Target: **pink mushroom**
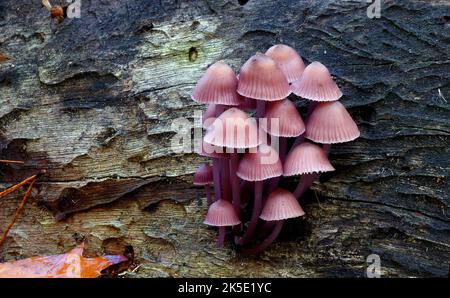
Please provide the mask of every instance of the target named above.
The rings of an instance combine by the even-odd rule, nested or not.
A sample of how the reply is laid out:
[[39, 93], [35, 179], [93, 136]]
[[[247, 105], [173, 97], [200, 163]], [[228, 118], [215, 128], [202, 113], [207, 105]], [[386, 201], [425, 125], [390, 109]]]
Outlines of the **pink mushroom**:
[[275, 102], [270, 102], [266, 107], [266, 112], [264, 118], [267, 120], [260, 123], [262, 129], [272, 136], [280, 137], [280, 144], [279, 152], [281, 161], [284, 162], [286, 152], [287, 140], [288, 137], [297, 137], [305, 132], [305, 125], [295, 105], [287, 99]]
[[[230, 108], [230, 109], [221, 114], [214, 122], [210, 128], [206, 133], [204, 137], [204, 141], [215, 146], [226, 147], [227, 151], [231, 151], [230, 156], [230, 169], [229, 173], [231, 179], [233, 200], [233, 205], [238, 215], [240, 211], [240, 186], [238, 178], [236, 175], [238, 164], [238, 160], [237, 149], [243, 149], [256, 148], [261, 142], [257, 125], [255, 119], [250, 117], [244, 112], [236, 108]], [[223, 185], [224, 190], [226, 190], [228, 185]]]
[[257, 153], [246, 153], [238, 165], [237, 175], [242, 179], [246, 181], [254, 181], [255, 194], [252, 214], [250, 222], [247, 229], [242, 238], [238, 240], [238, 244], [244, 244], [253, 234], [256, 228], [262, 206], [263, 188], [263, 181], [272, 178], [280, 176], [283, 174], [283, 168], [277, 152], [270, 146], [265, 144], [263, 144], [258, 147]]
[[[306, 138], [316, 142], [324, 144], [323, 149], [324, 153], [328, 154], [331, 144], [351, 141], [359, 137], [360, 133], [357, 126], [343, 105], [338, 100], [333, 102], [323, 102], [318, 104], [317, 106], [308, 118], [306, 126]], [[295, 192], [295, 196], [298, 198], [310, 187], [317, 176], [317, 174], [308, 174], [301, 178]]]
[[298, 217], [305, 215], [305, 213], [294, 196], [288, 191], [281, 188], [278, 188], [270, 194], [261, 213], [260, 218], [266, 221], [274, 222], [275, 225], [270, 235], [260, 243], [260, 244], [250, 248], [242, 248], [243, 252], [247, 254], [252, 254], [259, 253], [270, 245], [278, 236], [286, 219]]
[[213, 169], [207, 162], [199, 167], [194, 175], [193, 180], [193, 184], [195, 185], [199, 185], [204, 186], [206, 197], [207, 195], [207, 201], [208, 205], [211, 205], [213, 201], [211, 195], [210, 184], [213, 183]]
[[242, 101], [239, 95], [236, 91], [237, 89], [238, 81], [234, 72], [228, 65], [221, 61], [219, 61], [210, 66], [197, 83], [192, 94], [192, 99], [198, 102], [206, 104], [214, 104], [221, 105], [238, 106]]
[[275, 101], [280, 100], [290, 95], [289, 84], [283, 72], [275, 61], [263, 54], [258, 53], [250, 58], [240, 69], [238, 87], [237, 92], [243, 96], [255, 99], [257, 99], [257, 118], [263, 117], [264, 111], [265, 101]]
[[[228, 158], [228, 154], [225, 153], [222, 147], [217, 147], [207, 143], [202, 140], [198, 149], [197, 148], [197, 153], [202, 156], [209, 157], [213, 159], [213, 165], [218, 165], [220, 164], [220, 160]], [[219, 200], [222, 198], [221, 189], [221, 182], [220, 167], [216, 166], [216, 167], [213, 166], [213, 176], [214, 186], [215, 200]]]
[[[338, 100], [342, 95], [342, 93], [337, 85], [333, 80], [327, 68], [319, 62], [314, 62], [306, 67], [300, 79], [291, 85], [291, 90], [297, 95], [309, 99], [310, 101], [306, 118], [307, 123], [309, 119], [319, 102], [330, 102]], [[304, 141], [304, 135], [297, 137], [293, 147], [294, 147]]]
[[255, 119], [248, 116], [248, 114], [237, 108], [233, 107], [224, 112], [217, 118], [206, 132], [204, 139], [205, 142], [218, 147], [235, 148], [239, 149], [254, 148], [258, 146], [261, 142], [258, 133], [258, 128]]
[[225, 235], [226, 230], [224, 229], [228, 226], [234, 226], [240, 224], [241, 222], [233, 207], [231, 203], [225, 200], [219, 200], [210, 205], [204, 223], [208, 225], [213, 226], [219, 227], [219, 235], [217, 241], [217, 246], [219, 247], [223, 246]]
[[318, 173], [331, 171], [335, 170], [327, 158], [327, 154], [320, 146], [307, 142], [305, 142], [293, 148], [288, 155], [284, 164], [284, 176], [290, 176], [301, 175], [296, 190], [294, 191], [294, 195], [298, 200], [301, 196], [311, 184], [316, 177]]
[[[197, 83], [192, 94], [192, 99], [198, 102], [208, 104], [215, 104], [215, 115], [216, 117], [224, 111], [225, 107], [224, 105], [231, 106], [237, 106], [241, 104], [242, 100], [241, 96], [237, 92], [237, 87], [238, 81], [236, 75], [230, 66], [223, 62], [219, 61], [210, 66]], [[222, 167], [219, 160], [215, 158], [213, 161], [213, 169], [215, 190], [216, 196], [221, 197], [221, 185], [219, 182], [222, 177], [224, 184], [228, 184], [225, 182], [229, 174], [220, 176], [220, 171], [228, 172], [226, 164], [222, 163]]]
[[300, 56], [293, 48], [282, 44], [278, 44], [271, 47], [264, 53], [275, 61], [276, 61], [288, 80], [289, 83], [296, 81], [300, 78], [305, 68], [304, 62]]
[[306, 138], [310, 139], [316, 142], [324, 144], [331, 144], [351, 141], [359, 137], [360, 133], [356, 124], [343, 105], [338, 100], [333, 102], [327, 102], [319, 103], [308, 119], [306, 127]]
[[294, 94], [313, 101], [317, 101], [321, 102], [326, 101], [334, 101], [339, 99], [342, 95], [342, 93], [337, 85], [333, 80], [328, 70], [324, 65], [319, 62], [315, 61], [306, 67], [300, 79], [296, 81], [291, 85], [291, 89]]

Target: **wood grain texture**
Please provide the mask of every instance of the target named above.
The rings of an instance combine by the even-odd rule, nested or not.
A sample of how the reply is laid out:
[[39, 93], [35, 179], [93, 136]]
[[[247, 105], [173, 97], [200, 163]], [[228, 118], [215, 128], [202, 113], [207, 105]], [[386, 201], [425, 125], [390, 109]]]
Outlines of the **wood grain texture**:
[[[381, 19], [369, 19], [366, 14], [367, 1], [307, 0], [257, 1], [208, 0], [198, 1], [118, 1], [82, 0], [81, 19], [67, 19], [57, 26], [38, 1], [6, 0], [0, 3], [0, 51], [10, 58], [0, 63], [0, 147], [3, 158], [27, 160], [25, 166], [1, 165], [1, 186], [5, 187], [44, 168], [50, 172], [38, 184], [0, 253], [0, 259], [8, 260], [40, 254], [62, 254], [83, 238], [89, 243], [88, 253], [134, 253], [136, 265], [141, 265], [130, 277], [164, 276], [304, 276], [322, 277], [365, 276], [366, 258], [371, 253], [380, 254], [383, 276], [448, 276], [450, 263], [449, 135], [450, 131], [450, 5], [446, 0], [423, 1], [415, 0], [382, 1]], [[294, 46], [308, 63], [317, 60], [327, 65], [344, 93], [342, 101], [355, 119], [361, 131], [361, 137], [356, 141], [331, 147], [331, 160], [338, 171], [322, 176], [302, 202], [307, 215], [304, 219], [289, 221], [277, 243], [259, 257], [245, 257], [236, 253], [230, 243], [223, 249], [214, 248], [215, 231], [201, 224], [206, 211], [202, 189], [191, 186], [191, 175], [204, 159], [193, 153], [175, 154], [170, 150], [171, 137], [177, 132], [171, 126], [173, 119], [183, 116], [192, 120], [194, 110], [204, 109], [189, 98], [196, 81], [211, 63], [223, 59], [236, 70], [256, 51], [263, 51], [277, 42]], [[0, 230], [6, 226], [20, 199], [19, 193], [0, 200]], [[300, 109], [304, 113], [304, 103], [293, 96]], [[295, 181], [289, 180], [285, 186], [293, 189]]]

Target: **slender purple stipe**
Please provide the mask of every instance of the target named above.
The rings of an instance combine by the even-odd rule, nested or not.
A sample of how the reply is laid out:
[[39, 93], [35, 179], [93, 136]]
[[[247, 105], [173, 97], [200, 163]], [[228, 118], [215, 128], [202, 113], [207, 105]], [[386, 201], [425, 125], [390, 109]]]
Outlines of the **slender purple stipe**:
[[283, 226], [284, 220], [279, 220], [281, 221], [276, 221], [275, 225], [270, 235], [259, 244], [253, 247], [247, 248], [242, 248], [242, 252], [245, 254], [250, 255], [259, 253], [266, 249], [278, 236]]

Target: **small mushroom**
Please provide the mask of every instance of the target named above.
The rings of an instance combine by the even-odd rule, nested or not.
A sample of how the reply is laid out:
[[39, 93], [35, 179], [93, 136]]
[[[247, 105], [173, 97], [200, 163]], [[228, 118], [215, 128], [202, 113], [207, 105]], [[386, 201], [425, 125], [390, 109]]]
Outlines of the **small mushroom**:
[[288, 99], [269, 103], [266, 107], [266, 112], [264, 117], [267, 121], [261, 121], [260, 125], [263, 130], [272, 136], [280, 137], [279, 141], [280, 145], [279, 152], [281, 161], [284, 162], [286, 151], [288, 137], [297, 137], [305, 132], [305, 125], [294, 104]]
[[258, 52], [257, 54], [249, 58], [247, 62], [241, 67], [239, 75], [238, 87], [237, 91], [241, 96], [257, 99], [257, 118], [263, 117], [265, 104], [266, 101], [275, 101], [280, 100], [286, 97], [290, 94], [289, 85], [288, 81], [283, 72], [276, 62], [269, 57]]
[[220, 114], [207, 131], [204, 137], [205, 142], [215, 146], [221, 147], [242, 149], [251, 148], [255, 148], [262, 143], [258, 134], [258, 128], [254, 118], [250, 118], [248, 114], [237, 108], [233, 107]]
[[[205, 134], [204, 139], [205, 142], [215, 146], [227, 148], [227, 151], [230, 151], [229, 176], [231, 180], [233, 204], [237, 213], [239, 214], [240, 198], [240, 184], [237, 176], [236, 175], [238, 164], [238, 159], [237, 150], [240, 149], [256, 148], [261, 142], [259, 135], [258, 128], [255, 119], [249, 117], [246, 113], [239, 109], [233, 107], [222, 113], [214, 122]], [[224, 184], [222, 187], [225, 193], [228, 189], [228, 185]]]
[[[198, 102], [208, 104], [215, 104], [215, 116], [218, 117], [226, 109], [226, 105], [231, 106], [238, 106], [242, 101], [242, 97], [236, 92], [237, 88], [238, 80], [232, 68], [222, 61], [219, 61], [210, 66], [197, 83], [192, 94], [192, 99]], [[224, 187], [225, 197], [227, 197], [228, 190], [229, 169], [228, 162], [223, 162], [216, 158], [213, 158], [213, 168], [215, 192], [217, 200], [221, 198], [222, 187]], [[222, 179], [220, 183], [218, 181]]]
[[286, 176], [290, 176], [301, 175], [297, 186], [294, 192], [294, 195], [298, 200], [312, 183], [319, 173], [331, 171], [335, 170], [327, 158], [327, 154], [320, 146], [308, 142], [304, 142], [291, 150], [288, 155], [284, 164], [283, 175]]
[[307, 121], [306, 128], [306, 138], [318, 143], [327, 144], [333, 144], [351, 141], [359, 137], [360, 133], [356, 124], [343, 105], [338, 100], [333, 102], [327, 102], [319, 103], [312, 113]]
[[236, 91], [238, 83], [237, 77], [232, 68], [222, 61], [219, 61], [210, 66], [197, 83], [192, 94], [192, 99], [198, 102], [208, 104], [212, 104], [234, 106], [241, 104], [242, 100], [238, 93]]
[[300, 78], [305, 68], [305, 64], [300, 56], [292, 47], [282, 44], [278, 44], [271, 47], [264, 53], [275, 61], [276, 61], [288, 80], [289, 83], [292, 83]]
[[277, 152], [270, 145], [263, 144], [258, 147], [257, 153], [246, 153], [240, 162], [237, 171], [237, 175], [242, 179], [246, 181], [253, 181], [255, 190], [253, 208], [250, 222], [246, 231], [242, 237], [236, 241], [237, 243], [242, 244], [246, 243], [252, 236], [256, 228], [258, 222], [258, 218], [261, 213], [263, 194], [263, 181], [272, 178], [281, 176], [283, 173], [282, 165]]
[[205, 163], [199, 167], [194, 175], [193, 180], [193, 184], [195, 185], [199, 185], [204, 186], [206, 197], [207, 195], [207, 201], [208, 205], [211, 205], [213, 201], [211, 193], [210, 184], [213, 183], [213, 170], [211, 166], [209, 164]]
[[342, 93], [337, 85], [333, 80], [328, 69], [324, 65], [319, 62], [315, 61], [306, 67], [300, 79], [292, 83], [291, 88], [292, 92], [297, 95], [310, 100], [315, 101], [323, 102], [324, 101], [335, 101], [339, 99], [342, 95]]
[[202, 156], [209, 157], [213, 159], [213, 175], [214, 187], [215, 199], [218, 200], [222, 199], [221, 192], [221, 182], [220, 167], [218, 166], [221, 162], [219, 161], [222, 159], [227, 159], [228, 154], [224, 153], [223, 148], [214, 146], [202, 141], [198, 149], [197, 148], [197, 153]]
[[224, 242], [225, 234], [227, 226], [234, 226], [240, 224], [241, 222], [234, 209], [231, 203], [225, 200], [217, 200], [209, 207], [208, 212], [204, 221], [204, 223], [208, 225], [213, 226], [219, 227], [219, 233], [217, 241], [217, 246], [222, 247]]
[[281, 188], [278, 188], [269, 195], [260, 216], [260, 218], [266, 221], [276, 223], [270, 235], [259, 244], [250, 248], [242, 248], [242, 251], [247, 254], [255, 254], [261, 252], [271, 244], [278, 236], [286, 219], [298, 217], [305, 215], [305, 213], [296, 199], [290, 192]]

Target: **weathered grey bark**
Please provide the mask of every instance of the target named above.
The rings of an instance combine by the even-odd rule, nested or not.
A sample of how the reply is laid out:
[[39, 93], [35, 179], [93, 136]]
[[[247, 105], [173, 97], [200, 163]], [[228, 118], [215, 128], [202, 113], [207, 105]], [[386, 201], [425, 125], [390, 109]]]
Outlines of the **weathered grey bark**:
[[[123, 253], [132, 249], [139, 268], [133, 276], [365, 276], [367, 255], [380, 254], [383, 274], [387, 276], [448, 276], [450, 261], [449, 133], [450, 129], [450, 3], [446, 0], [420, 1], [382, 1], [381, 19], [369, 19], [366, 14], [367, 1], [255, 1], [208, 0], [200, 1], [112, 1], [82, 0], [81, 19], [68, 19], [56, 26], [38, 0], [3, 0], [0, 4], [0, 51], [12, 58], [0, 64], [0, 125], [2, 158], [26, 159], [26, 166], [0, 166], [3, 188], [46, 167], [50, 174], [41, 180], [4, 246], [0, 250], [0, 257], [5, 260], [66, 251], [82, 238], [89, 242], [89, 252]], [[331, 147], [331, 159], [338, 171], [323, 176], [303, 203], [308, 216], [288, 223], [279, 241], [262, 255], [254, 258], [237, 255], [229, 243], [224, 249], [217, 249], [214, 243], [215, 231], [201, 224], [206, 208], [202, 190], [191, 185], [191, 175], [204, 159], [194, 154], [171, 154], [170, 138], [175, 134], [170, 124], [176, 117], [191, 117], [195, 109], [203, 108], [189, 98], [196, 80], [212, 62], [223, 59], [236, 69], [256, 51], [263, 51], [275, 43], [286, 43], [297, 49], [308, 63], [317, 59], [329, 67], [345, 94], [342, 100], [359, 124], [363, 136], [356, 141]], [[6, 226], [20, 200], [19, 193], [0, 200], [0, 231]]]

